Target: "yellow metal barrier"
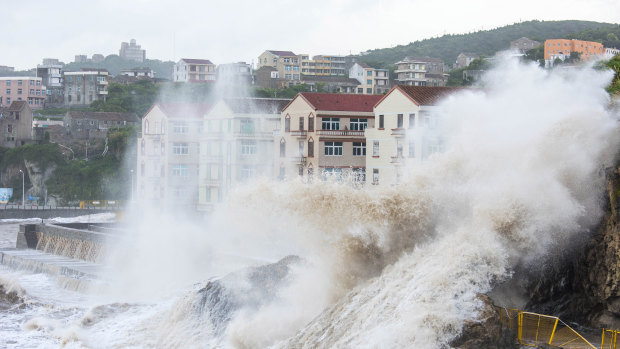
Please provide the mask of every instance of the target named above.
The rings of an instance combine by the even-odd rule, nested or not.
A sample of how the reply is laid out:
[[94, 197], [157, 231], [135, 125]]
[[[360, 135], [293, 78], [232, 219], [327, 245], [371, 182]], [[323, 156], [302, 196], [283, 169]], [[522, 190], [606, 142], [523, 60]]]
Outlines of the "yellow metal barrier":
[[617, 336], [620, 331], [613, 330], [609, 329], [603, 329], [602, 337], [601, 342], [601, 349], [617, 349]]
[[[559, 348], [580, 349], [598, 349], [593, 344], [557, 317], [527, 312], [516, 309], [498, 308], [502, 325], [517, 333], [517, 337], [520, 344], [526, 346], [537, 347], [541, 345], [546, 345]], [[616, 338], [618, 331], [608, 330], [604, 330], [601, 348], [611, 348], [616, 349]]]

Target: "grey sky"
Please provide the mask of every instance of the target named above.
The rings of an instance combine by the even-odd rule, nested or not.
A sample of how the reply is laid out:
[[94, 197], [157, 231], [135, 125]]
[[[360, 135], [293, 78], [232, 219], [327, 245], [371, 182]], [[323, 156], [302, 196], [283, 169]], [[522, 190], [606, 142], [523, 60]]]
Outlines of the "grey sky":
[[245, 0], [207, 1], [175, 0], [60, 0], [52, 1], [30, 0], [0, 0], [3, 16], [3, 27], [6, 31], [0, 44], [0, 65], [8, 65], [20, 70], [32, 68], [45, 57], [57, 58], [70, 63], [76, 54], [118, 54], [121, 42], [134, 38], [147, 52], [147, 58], [166, 60], [177, 60], [181, 57], [210, 59], [217, 64], [239, 61], [253, 62], [265, 49], [290, 50], [296, 53], [319, 54], [348, 54], [376, 48], [383, 48], [450, 33], [465, 33], [482, 29], [489, 29], [531, 19], [548, 20], [574, 19], [616, 23], [620, 22], [620, 0], [529, 0], [513, 1], [491, 0], [412, 0], [322, 0], [300, 1], [268, 0], [259, 1]]

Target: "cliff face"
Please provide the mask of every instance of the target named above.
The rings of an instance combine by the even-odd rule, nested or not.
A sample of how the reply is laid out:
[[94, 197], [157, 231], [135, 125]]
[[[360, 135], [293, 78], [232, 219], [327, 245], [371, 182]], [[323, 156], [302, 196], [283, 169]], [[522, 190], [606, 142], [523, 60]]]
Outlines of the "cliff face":
[[53, 165], [49, 166], [43, 170], [37, 163], [26, 160], [24, 160], [24, 164], [28, 173], [28, 177], [32, 186], [31, 188], [27, 190], [26, 195], [37, 196], [43, 199], [45, 195], [46, 187], [45, 183], [52, 175], [57, 166]]
[[618, 222], [618, 215], [620, 211], [620, 186], [619, 167], [607, 172], [607, 189], [608, 207], [600, 225], [588, 242], [579, 249], [566, 253], [562, 261], [548, 268], [538, 277], [532, 278], [528, 286], [530, 301], [526, 307], [531, 310], [556, 315], [566, 320], [576, 321], [584, 325], [598, 328], [602, 327], [620, 329], [620, 234]]

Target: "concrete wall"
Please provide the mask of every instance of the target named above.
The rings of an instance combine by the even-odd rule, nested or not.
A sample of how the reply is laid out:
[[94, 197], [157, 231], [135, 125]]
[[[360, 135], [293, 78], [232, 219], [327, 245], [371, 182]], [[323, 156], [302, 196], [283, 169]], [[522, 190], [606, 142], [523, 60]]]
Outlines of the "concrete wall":
[[85, 209], [0, 209], [0, 219], [19, 219], [36, 218], [47, 219], [61, 217], [73, 217], [110, 212], [114, 214], [115, 210]]

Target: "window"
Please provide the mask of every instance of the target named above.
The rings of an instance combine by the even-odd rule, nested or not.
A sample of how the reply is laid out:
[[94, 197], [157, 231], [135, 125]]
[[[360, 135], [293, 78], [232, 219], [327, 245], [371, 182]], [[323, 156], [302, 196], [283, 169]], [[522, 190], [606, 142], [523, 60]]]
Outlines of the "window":
[[173, 154], [176, 155], [188, 155], [189, 153], [189, 147], [188, 143], [173, 143]]
[[367, 94], [372, 94], [372, 88], [367, 88], [366, 90]]
[[304, 128], [304, 118], [302, 117], [300, 117], [299, 122], [299, 130], [302, 130], [303, 132]]
[[285, 70], [288, 71], [292, 70], [291, 69], [291, 66], [287, 65], [286, 67], [285, 65]]
[[293, 74], [293, 80], [299, 80], [299, 74]]
[[22, 80], [18, 80], [18, 86], [22, 86]]
[[403, 128], [403, 114], [397, 114], [397, 128]]
[[325, 142], [324, 151], [324, 155], [329, 156], [341, 156], [343, 153], [343, 142]]
[[352, 169], [353, 180], [357, 182], [365, 182], [365, 168], [356, 168]]
[[6, 89], [6, 94], [11, 94], [11, 89]]
[[[254, 122], [253, 120], [243, 119], [244, 120], [240, 120], [240, 125], [241, 133], [254, 133]], [[232, 120], [229, 120], [229, 127], [230, 125], [230, 121]]]
[[314, 155], [314, 142], [311, 138], [309, 141], [308, 139], [308, 157], [313, 157]]
[[315, 117], [311, 116], [309, 117], [308, 130], [308, 131], [313, 132], [314, 130], [314, 118]]
[[285, 79], [290, 80], [291, 80], [291, 74], [285, 74]]
[[363, 88], [358, 88], [357, 91], [358, 94], [362, 94], [363, 92]]
[[6, 103], [9, 104], [11, 104], [11, 98], [9, 97], [6, 98]]
[[365, 84], [369, 85], [372, 85], [372, 80], [371, 79], [367, 79], [367, 83]]
[[304, 151], [304, 143], [303, 141], [299, 141], [299, 156], [302, 157], [303, 157]]
[[11, 80], [6, 80], [6, 86], [11, 86]]
[[353, 142], [353, 156], [365, 156], [366, 154], [366, 146], [364, 142]]
[[143, 138], [141, 141], [141, 154], [144, 155], [145, 155], [145, 141]]
[[324, 180], [331, 178], [338, 180], [342, 180], [342, 168], [324, 168], [323, 170], [323, 174]]
[[377, 156], [378, 158], [379, 154], [379, 141], [373, 141], [373, 156]]
[[384, 129], [384, 115], [379, 115], [379, 129]]
[[161, 145], [161, 155], [165, 155], [165, 142], [162, 142]]
[[299, 71], [299, 66], [293, 66], [293, 71]]
[[284, 139], [282, 139], [280, 143], [280, 157], [285, 157], [285, 151], [286, 143]]
[[303, 177], [303, 168], [301, 165], [298, 169], [298, 175], [301, 177]]
[[17, 94], [22, 94], [22, 89], [18, 89], [17, 92]]
[[413, 114], [409, 114], [409, 128], [411, 129], [415, 128], [415, 114], [411, 113]]
[[397, 143], [397, 156], [398, 158], [402, 158], [403, 156], [403, 145], [399, 143], [398, 145]]
[[241, 145], [241, 154], [244, 155], [252, 155], [256, 154], [257, 150], [257, 145], [255, 140], [242, 140]]
[[183, 122], [175, 122], [173, 125], [173, 133], [184, 134], [184, 133], [188, 133], [189, 128], [187, 124]]
[[13, 129], [11, 124], [8, 124], [7, 127], [7, 133], [12, 133]]
[[325, 130], [339, 130], [340, 123], [340, 119], [338, 118], [322, 118], [322, 129]]
[[290, 132], [290, 117], [288, 114], [285, 118], [285, 132]]
[[376, 185], [379, 183], [379, 169], [373, 169], [373, 184]]
[[368, 119], [361, 119], [353, 118], [351, 119], [350, 120], [350, 130], [357, 130], [361, 131], [365, 130], [368, 126]]
[[188, 166], [186, 165], [173, 165], [172, 168], [172, 176], [183, 177], [187, 177], [188, 175]]
[[367, 76], [372, 76], [372, 71], [370, 70], [367, 71]]

